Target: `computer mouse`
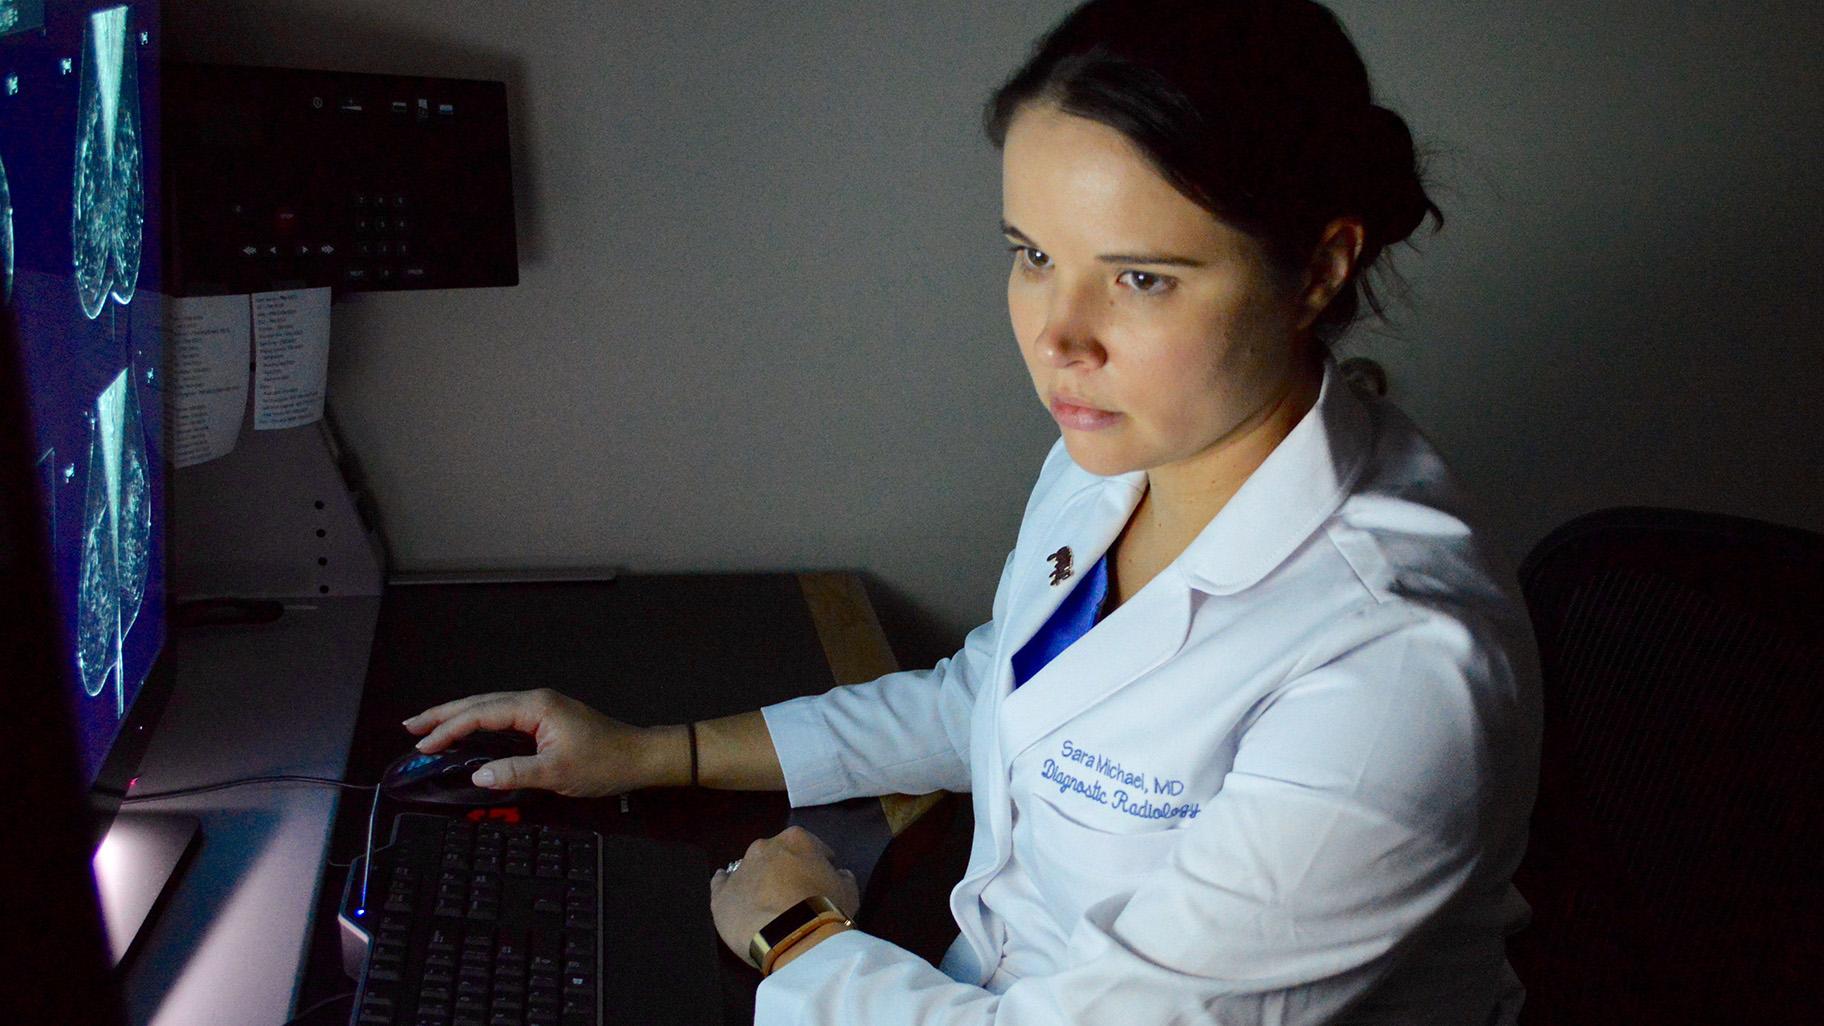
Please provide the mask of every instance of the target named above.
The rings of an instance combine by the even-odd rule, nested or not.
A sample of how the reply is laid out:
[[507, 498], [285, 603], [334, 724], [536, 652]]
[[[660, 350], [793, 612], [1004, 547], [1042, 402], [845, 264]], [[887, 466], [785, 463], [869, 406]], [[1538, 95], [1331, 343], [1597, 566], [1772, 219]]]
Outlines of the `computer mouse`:
[[516, 731], [478, 731], [456, 741], [435, 753], [411, 751], [395, 760], [383, 774], [380, 788], [388, 796], [402, 801], [473, 806], [505, 804], [520, 800], [521, 789], [501, 790], [476, 787], [471, 780], [473, 772], [486, 763], [503, 758], [536, 754], [536, 744], [530, 736]]

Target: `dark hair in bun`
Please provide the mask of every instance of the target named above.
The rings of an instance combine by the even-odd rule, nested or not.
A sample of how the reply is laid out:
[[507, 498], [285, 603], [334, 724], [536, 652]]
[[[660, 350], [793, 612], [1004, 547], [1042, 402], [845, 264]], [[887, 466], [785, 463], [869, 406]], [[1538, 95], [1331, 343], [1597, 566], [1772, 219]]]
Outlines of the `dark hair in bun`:
[[1428, 213], [1443, 227], [1444, 215], [1426, 194], [1411, 133], [1402, 117], [1374, 103], [1367, 71], [1351, 39], [1331, 11], [1312, 0], [1089, 0], [1037, 42], [1029, 59], [991, 96], [984, 110], [984, 127], [995, 148], [1001, 148], [1013, 118], [1029, 104], [1049, 104], [1116, 129], [1132, 141], [1175, 188], [1221, 220], [1257, 239], [1284, 280], [1294, 283], [1306, 269], [1327, 224], [1338, 216], [1360, 216], [1366, 237], [1354, 272], [1314, 325], [1313, 336], [1326, 350], [1358, 321], [1359, 295], [1365, 294], [1376, 316], [1387, 319], [1382, 304], [1364, 276], [1387, 247], [1412, 235]]

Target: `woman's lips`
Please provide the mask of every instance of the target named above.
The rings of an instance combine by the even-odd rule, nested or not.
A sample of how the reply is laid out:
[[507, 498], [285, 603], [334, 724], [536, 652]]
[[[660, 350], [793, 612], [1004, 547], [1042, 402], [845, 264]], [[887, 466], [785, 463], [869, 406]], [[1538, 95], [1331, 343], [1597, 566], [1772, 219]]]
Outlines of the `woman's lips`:
[[1061, 426], [1086, 431], [1103, 429], [1113, 424], [1120, 418], [1121, 414], [1077, 404], [1062, 398], [1053, 397], [1050, 404], [1050, 409], [1054, 418]]

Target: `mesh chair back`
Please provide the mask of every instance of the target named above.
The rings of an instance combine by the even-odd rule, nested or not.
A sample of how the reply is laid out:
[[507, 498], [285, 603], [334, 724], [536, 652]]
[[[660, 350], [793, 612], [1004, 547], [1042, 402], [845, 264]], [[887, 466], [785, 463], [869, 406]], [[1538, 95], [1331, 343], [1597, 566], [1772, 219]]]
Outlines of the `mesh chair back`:
[[1680, 510], [1623, 508], [1589, 514], [1565, 524], [1536, 546], [1519, 571], [1540, 647], [1546, 696], [1541, 788], [1529, 851], [1515, 882], [1534, 907], [1534, 923], [1509, 946], [1529, 994], [1523, 1022], [1538, 1024], [1614, 1022], [1824, 1023], [1824, 1004], [1815, 981], [1824, 967], [1824, 878], [1820, 878], [1820, 746], [1824, 733], [1824, 535], [1742, 518]]

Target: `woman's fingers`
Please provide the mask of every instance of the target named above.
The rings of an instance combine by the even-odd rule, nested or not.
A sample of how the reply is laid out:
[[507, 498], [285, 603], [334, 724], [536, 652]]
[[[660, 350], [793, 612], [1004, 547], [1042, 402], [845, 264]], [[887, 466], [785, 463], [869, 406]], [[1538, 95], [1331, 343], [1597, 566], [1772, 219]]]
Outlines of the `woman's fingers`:
[[418, 742], [416, 748], [427, 753], [435, 752], [476, 730], [516, 730], [533, 736], [537, 735], [544, 706], [533, 699], [534, 692], [480, 696], [472, 703], [448, 716]]
[[809, 855], [816, 855], [828, 859], [833, 859], [835, 853], [833, 849], [814, 834], [800, 826], [792, 825], [776, 836], [776, 840], [781, 844], [793, 850]]
[[511, 757], [490, 762], [478, 768], [472, 776], [472, 782], [479, 787], [504, 790], [518, 788], [539, 788], [548, 786], [546, 766], [540, 755]]
[[422, 734], [428, 732], [453, 715], [480, 702], [499, 698], [511, 693], [485, 693], [465, 697], [440, 704], [425, 710], [403, 721], [403, 725], [411, 734]]

